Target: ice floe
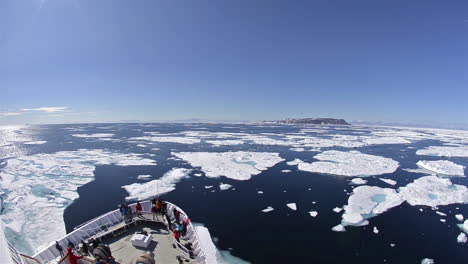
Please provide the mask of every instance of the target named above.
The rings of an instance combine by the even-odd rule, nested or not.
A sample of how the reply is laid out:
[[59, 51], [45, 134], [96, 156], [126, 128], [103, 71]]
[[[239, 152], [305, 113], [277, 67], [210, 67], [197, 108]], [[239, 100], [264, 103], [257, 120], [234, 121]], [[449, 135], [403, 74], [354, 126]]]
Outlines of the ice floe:
[[269, 206], [265, 209], [261, 210], [261, 211], [266, 213], [267, 212], [273, 211], [275, 209], [273, 207]]
[[128, 139], [131, 140], [137, 140], [141, 141], [158, 142], [169, 143], [190, 144], [194, 144], [199, 143], [202, 141], [200, 139], [191, 137], [187, 137], [167, 136], [145, 136], [141, 137], [135, 137]]
[[6, 191], [4, 196], [6, 209], [2, 215], [2, 219], [6, 227], [5, 233], [14, 245], [23, 252], [31, 253], [42, 245], [65, 235], [65, 226], [63, 220], [63, 213], [66, 207], [78, 198], [77, 188], [93, 180], [95, 165], [116, 165], [120, 166], [135, 165], [155, 165], [156, 161], [144, 158], [140, 154], [126, 153], [120, 153], [103, 150], [93, 150], [82, 149], [75, 151], [64, 151], [47, 154], [37, 154], [29, 156], [22, 156], [9, 159], [6, 165], [0, 172], [0, 191]]
[[399, 193], [410, 205], [423, 205], [432, 207], [457, 203], [468, 203], [468, 188], [464, 186], [454, 184], [447, 178], [442, 178], [435, 176], [426, 176], [417, 179], [413, 182], [405, 186], [400, 188]]
[[258, 194], [263, 194], [265, 192], [261, 191], [257, 191]]
[[333, 211], [336, 213], [338, 213], [342, 211], [343, 209], [344, 208], [336, 207], [332, 209], [334, 210]]
[[384, 178], [380, 178], [380, 180], [390, 185], [396, 185], [397, 183], [396, 181], [389, 179]]
[[368, 181], [361, 178], [355, 178], [351, 180], [351, 184], [358, 185], [366, 184], [367, 182]]
[[297, 165], [303, 162], [302, 160], [298, 159], [293, 159], [295, 160], [286, 162], [286, 164], [292, 166]]
[[348, 176], [358, 176], [363, 177], [373, 175], [379, 175], [388, 173], [392, 173], [399, 167], [399, 163], [389, 158], [366, 154], [364, 154], [358, 151], [341, 151], [331, 150], [329, 151], [325, 151], [313, 157], [319, 161], [310, 163], [302, 162], [298, 163], [298, 169], [305, 171], [318, 173]]
[[150, 175], [139, 175], [138, 174], [137, 179], [142, 180], [149, 180], [153, 177]]
[[421, 160], [417, 162], [417, 165], [421, 168], [434, 172], [438, 174], [450, 176], [464, 176], [464, 166], [460, 165], [457, 164], [451, 161], [444, 160], [432, 161]]
[[161, 178], [144, 183], [136, 183], [129, 185], [122, 186], [130, 195], [125, 199], [130, 200], [143, 200], [148, 199], [154, 196], [164, 194], [175, 190], [175, 184], [181, 180], [181, 179], [189, 177], [191, 170], [183, 168], [175, 168], [170, 171], [164, 174]]
[[315, 217], [319, 214], [318, 213], [317, 211], [311, 211], [309, 212], [310, 216]]
[[207, 186], [204, 186], [205, 189], [210, 189], [214, 187], [211, 185]]
[[462, 232], [457, 236], [457, 242], [460, 243], [466, 243], [468, 239], [467, 238], [466, 234]]
[[378, 228], [377, 227], [373, 227], [373, 233], [378, 234], [379, 232]]
[[394, 189], [375, 187], [377, 186], [359, 186], [354, 189], [352, 194], [348, 200], [348, 205], [344, 206], [344, 211], [342, 225], [352, 225], [359, 226], [368, 224], [367, 219], [383, 213], [388, 210], [399, 205], [404, 201]]
[[419, 155], [440, 156], [451, 157], [468, 157], [468, 146], [460, 146], [456, 147], [452, 146], [430, 146], [430, 147], [420, 150], [416, 151], [416, 154]]
[[237, 180], [249, 180], [251, 176], [256, 175], [284, 160], [280, 157], [278, 153], [262, 152], [251, 152], [239, 151], [237, 152], [222, 152], [218, 153], [214, 152], [189, 152], [171, 153], [175, 156], [188, 162], [192, 167], [200, 167], [207, 177], [211, 177], [214, 178], [222, 176]]
[[287, 206], [288, 207], [293, 210], [297, 210], [297, 207], [295, 203], [290, 203], [286, 204]]
[[465, 220], [463, 224], [458, 224], [457, 226], [466, 233], [468, 234], [468, 219], [466, 220]]
[[436, 211], [436, 215], [437, 214], [441, 216], [446, 216], [448, 215], [442, 212]]
[[233, 187], [232, 185], [228, 184], [221, 183], [219, 186], [219, 189], [222, 190], [227, 190]]
[[464, 220], [464, 216], [461, 214], [456, 214], [455, 217], [458, 221], [463, 221]]
[[27, 142], [23, 142], [23, 144], [30, 145], [39, 145], [47, 143], [47, 141], [29, 141]]
[[285, 173], [289, 173], [292, 171], [290, 170], [284, 169], [286, 170], [281, 170], [281, 172]]
[[244, 141], [240, 140], [208, 140], [204, 142], [217, 146], [222, 146], [237, 145], [244, 144]]
[[434, 264], [435, 263], [433, 259], [425, 258], [421, 261], [421, 264]]
[[75, 137], [84, 138], [109, 138], [114, 136], [114, 134], [110, 133], [96, 133], [94, 134], [72, 134], [71, 136]]
[[345, 227], [341, 224], [337, 225], [332, 228], [332, 231], [339, 232], [344, 232], [346, 231]]

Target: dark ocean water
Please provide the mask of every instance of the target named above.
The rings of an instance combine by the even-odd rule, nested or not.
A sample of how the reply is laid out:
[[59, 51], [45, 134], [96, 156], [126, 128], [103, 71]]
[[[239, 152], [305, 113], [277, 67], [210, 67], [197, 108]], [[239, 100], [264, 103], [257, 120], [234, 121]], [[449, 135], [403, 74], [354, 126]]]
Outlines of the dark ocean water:
[[[244, 145], [215, 147], [207, 144], [197, 144], [157, 143], [151, 146], [160, 149], [142, 148], [125, 139], [141, 136], [146, 132], [174, 133], [187, 130], [194, 131], [264, 133], [297, 133], [301, 127], [287, 126], [261, 127], [254, 125], [199, 124], [195, 125], [171, 124], [140, 125], [134, 124], [88, 124], [39, 126], [30, 128], [38, 140], [46, 140], [47, 144], [27, 146], [27, 154], [50, 153], [66, 150], [89, 149], [107, 149], [127, 153], [139, 153], [157, 161], [157, 166], [96, 166], [94, 181], [78, 188], [79, 199], [75, 200], [65, 211], [64, 218], [67, 231], [72, 231], [75, 226], [113, 209], [129, 195], [121, 186], [145, 181], [136, 179], [138, 175], [149, 174], [157, 178], [173, 168], [193, 168], [182, 160], [168, 160], [172, 152], [195, 151], [207, 151], [220, 152], [240, 150], [278, 152], [285, 160], [246, 181], [240, 181], [224, 178], [191, 177], [178, 182], [175, 190], [162, 197], [178, 205], [188, 213], [193, 222], [202, 223], [209, 228], [211, 235], [216, 238], [218, 249], [229, 250], [231, 254], [252, 263], [419, 263], [425, 257], [435, 259], [436, 263], [468, 263], [468, 244], [457, 244], [456, 237], [461, 232], [454, 217], [455, 212], [468, 216], [468, 205], [459, 204], [439, 207], [439, 211], [447, 213], [447, 223], [440, 222], [441, 217], [429, 208], [403, 204], [371, 219], [367, 227], [349, 227], [345, 233], [332, 232], [331, 228], [341, 222], [341, 214], [333, 213], [332, 208], [345, 205], [353, 187], [348, 181], [352, 178], [297, 171], [297, 166], [288, 166], [285, 162], [297, 158], [310, 162], [318, 152], [294, 152], [288, 146]], [[401, 170], [405, 168], [417, 168], [416, 162], [423, 157], [415, 155], [416, 150], [429, 146], [442, 145], [438, 140], [423, 140], [412, 144], [396, 145], [375, 145], [359, 148], [360, 152], [394, 159], [401, 164], [395, 173], [366, 178], [368, 185], [393, 188], [377, 178], [390, 178], [398, 182], [395, 188], [405, 185], [424, 175]], [[118, 142], [101, 141], [96, 139], [72, 137], [78, 133], [82, 134], [101, 133], [115, 133], [114, 138], [123, 139]], [[220, 182], [233, 185], [235, 190], [220, 191], [204, 188], [208, 185], [218, 186]], [[468, 167], [468, 158], [452, 158], [449, 160]], [[350, 135], [364, 132], [340, 129], [332, 133]], [[450, 178], [454, 183], [468, 185], [467, 178]], [[294, 201], [299, 209], [294, 211], [285, 206]], [[276, 209], [266, 214], [260, 211], [270, 205]], [[314, 218], [309, 215], [310, 210], [318, 211], [318, 216]], [[74, 127], [82, 129], [78, 132], [63, 129]], [[379, 234], [372, 233], [373, 226], [378, 226]], [[425, 160], [436, 160], [440, 158], [424, 156]], [[283, 169], [290, 169], [292, 173], [282, 173]], [[201, 172], [196, 169], [191, 174]]]

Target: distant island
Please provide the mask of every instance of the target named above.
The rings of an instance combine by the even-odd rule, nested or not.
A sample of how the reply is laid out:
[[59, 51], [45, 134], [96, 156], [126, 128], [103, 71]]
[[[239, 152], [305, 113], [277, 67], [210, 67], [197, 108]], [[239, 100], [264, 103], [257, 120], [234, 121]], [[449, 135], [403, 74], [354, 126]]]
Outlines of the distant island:
[[273, 121], [277, 123], [298, 124], [308, 124], [329, 125], [351, 125], [343, 119], [327, 118], [290, 118], [283, 120], [275, 121]]

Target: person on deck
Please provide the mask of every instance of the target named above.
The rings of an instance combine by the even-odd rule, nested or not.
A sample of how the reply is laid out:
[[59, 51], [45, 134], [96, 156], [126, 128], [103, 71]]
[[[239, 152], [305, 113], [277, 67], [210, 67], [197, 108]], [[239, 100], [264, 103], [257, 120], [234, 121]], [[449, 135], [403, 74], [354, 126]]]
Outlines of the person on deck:
[[173, 212], [174, 216], [176, 220], [176, 223], [180, 223], [180, 212], [175, 208], [174, 207]]
[[57, 241], [56, 242], [55, 246], [56, 248], [59, 252], [61, 257], [65, 256], [64, 255], [63, 249]]
[[81, 251], [83, 255], [89, 255], [89, 249], [87, 244], [83, 239], [81, 242], [82, 247], [81, 245]]
[[135, 207], [137, 215], [138, 216], [140, 217], [142, 215], [141, 211], [142, 213], [142, 206], [139, 201], [136, 203], [136, 207]]
[[78, 256], [73, 254], [72, 249], [73, 248], [67, 248], [67, 255], [66, 255], [69, 259], [69, 263], [72, 264], [78, 264], [77, 260], [82, 258], [82, 256]]

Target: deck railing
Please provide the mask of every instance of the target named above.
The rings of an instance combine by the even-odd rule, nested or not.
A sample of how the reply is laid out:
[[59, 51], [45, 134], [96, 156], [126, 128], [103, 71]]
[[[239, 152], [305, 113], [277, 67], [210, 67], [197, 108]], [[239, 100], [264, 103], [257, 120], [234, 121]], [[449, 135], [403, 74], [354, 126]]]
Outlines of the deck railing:
[[[82, 240], [86, 240], [92, 237], [99, 237], [107, 232], [115, 226], [120, 225], [127, 225], [139, 220], [137, 216], [133, 217], [134, 221], [127, 224], [118, 209], [97, 217], [85, 223], [75, 227], [75, 230], [58, 240], [59, 244], [63, 246], [68, 244], [68, 242], [78, 245]], [[23, 264], [38, 264], [37, 260], [42, 264], [56, 263], [56, 260], [59, 260], [60, 256], [60, 252], [55, 248], [55, 241], [52, 241], [47, 247], [39, 251], [32, 257], [34, 260], [22, 258]], [[192, 250], [194, 258], [191, 263], [205, 263], [205, 255], [198, 236], [191, 222], [187, 226], [187, 231], [184, 239], [192, 243]], [[182, 209], [171, 203], [167, 202], [167, 213], [171, 220], [175, 219], [173, 212], [173, 208], [176, 208], [181, 214], [180, 218], [184, 220], [189, 217]], [[151, 201], [143, 201], [139, 203], [142, 205], [142, 212], [145, 214], [152, 214], [151, 210], [152, 206]], [[188, 250], [180, 244], [178, 244], [179, 251], [186, 257], [188, 256]], [[130, 205], [132, 212], [136, 212], [135, 208], [136, 203]], [[152, 221], [151, 217], [144, 220], [148, 221]]]

